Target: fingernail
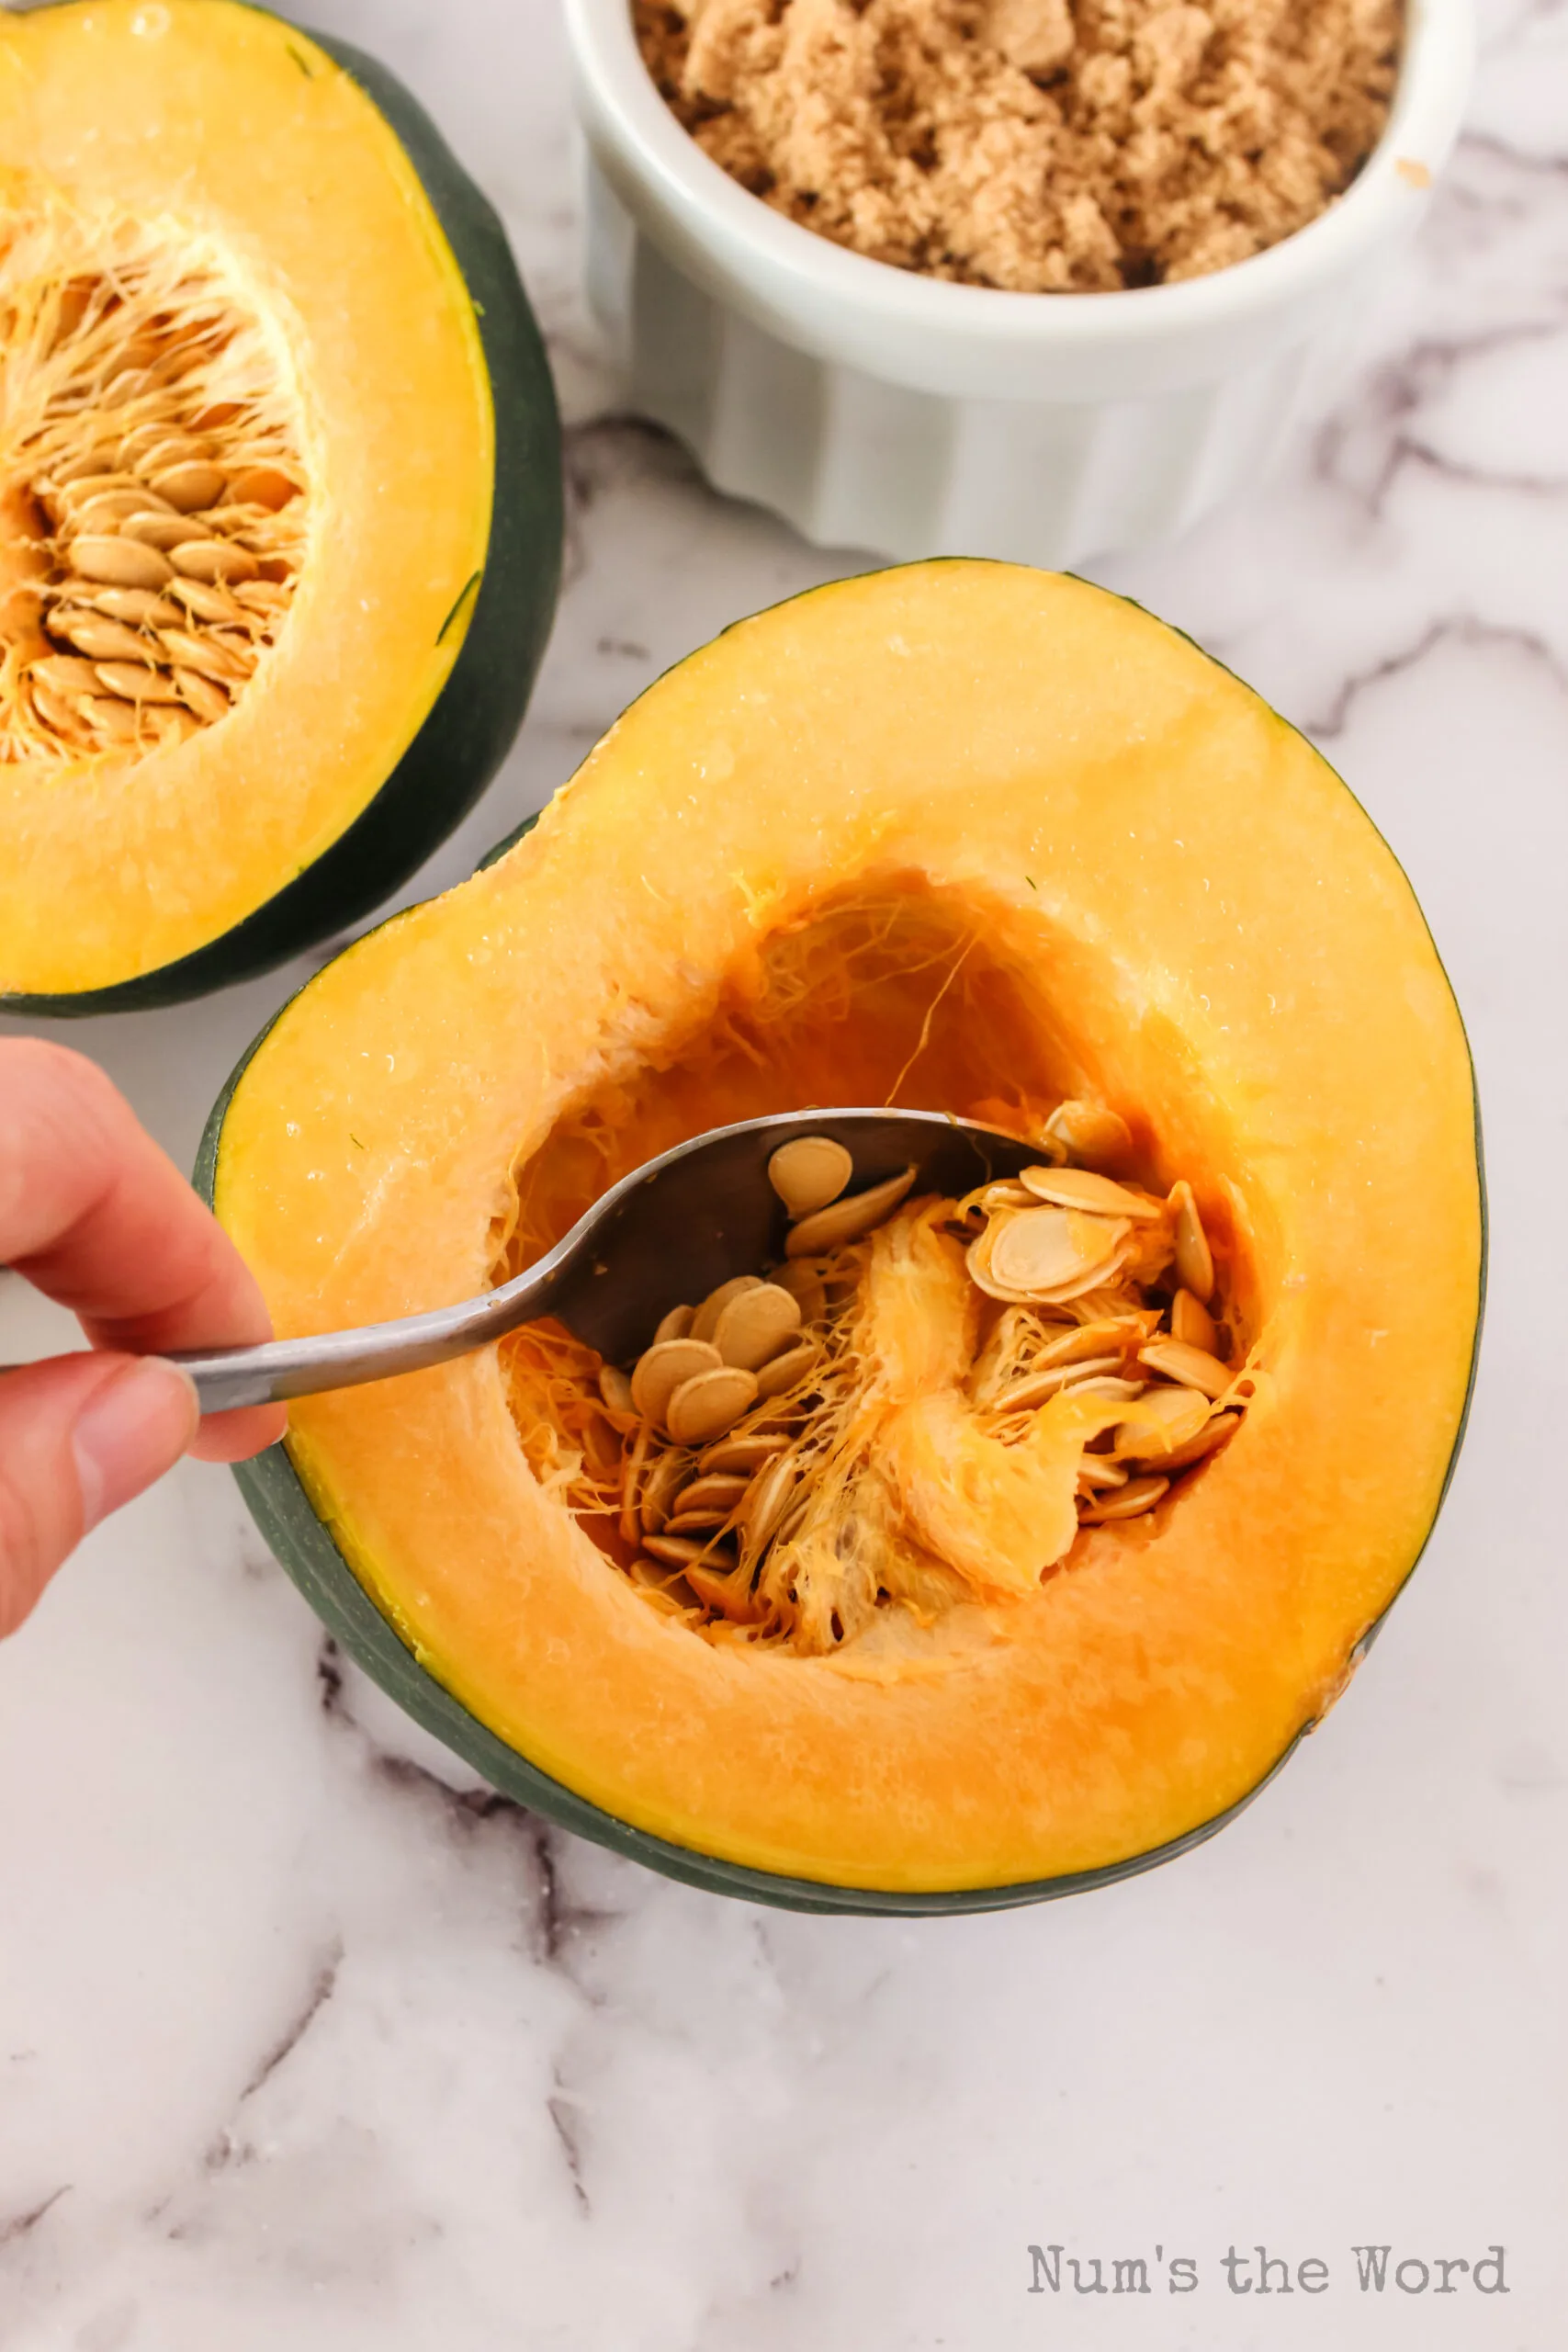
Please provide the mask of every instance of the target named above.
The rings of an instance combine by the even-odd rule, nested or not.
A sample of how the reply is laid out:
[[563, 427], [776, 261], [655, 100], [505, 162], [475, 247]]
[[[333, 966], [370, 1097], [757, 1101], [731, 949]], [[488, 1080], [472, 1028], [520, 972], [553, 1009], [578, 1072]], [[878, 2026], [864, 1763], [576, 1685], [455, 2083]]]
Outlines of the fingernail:
[[163, 1359], [147, 1358], [127, 1364], [94, 1392], [76, 1420], [72, 1440], [84, 1513], [84, 1534], [140, 1492], [179, 1458], [195, 1430], [198, 1416], [194, 1385], [184, 1372]]

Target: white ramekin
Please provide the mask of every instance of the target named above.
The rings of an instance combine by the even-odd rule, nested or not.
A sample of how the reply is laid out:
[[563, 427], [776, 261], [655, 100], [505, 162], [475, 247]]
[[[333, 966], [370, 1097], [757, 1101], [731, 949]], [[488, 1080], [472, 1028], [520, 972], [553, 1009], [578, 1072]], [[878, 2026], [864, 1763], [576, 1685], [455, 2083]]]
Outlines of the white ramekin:
[[1471, 0], [1409, 0], [1404, 62], [1385, 137], [1345, 197], [1303, 231], [1245, 263], [1190, 282], [1117, 294], [1020, 295], [934, 280], [865, 259], [788, 220], [732, 182], [691, 140], [660, 98], [637, 53], [627, 0], [566, 0], [577, 104], [588, 147], [588, 288], [594, 313], [611, 338], [631, 404], [681, 437], [717, 488], [775, 510], [815, 543], [906, 557], [958, 552], [1060, 566], [1162, 539], [1184, 528], [1265, 467], [1298, 417], [1320, 403], [1383, 266], [1413, 229], [1456, 134], [1474, 50]]

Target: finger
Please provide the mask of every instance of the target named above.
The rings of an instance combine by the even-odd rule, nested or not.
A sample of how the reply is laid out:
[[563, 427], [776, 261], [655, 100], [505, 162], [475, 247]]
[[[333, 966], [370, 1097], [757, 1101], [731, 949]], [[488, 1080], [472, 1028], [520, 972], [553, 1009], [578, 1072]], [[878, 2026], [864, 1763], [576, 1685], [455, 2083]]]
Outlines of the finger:
[[147, 1353], [175, 1347], [243, 1343], [269, 1336], [269, 1317], [256, 1284], [226, 1235], [103, 1072], [84, 1057], [50, 1042], [22, 1038], [0, 1044], [0, 1260], [79, 1316], [96, 1344]]
[[[48, 1041], [16, 1038], [0, 1044], [0, 1260], [78, 1316], [95, 1346], [140, 1352], [255, 1342], [271, 1337], [270, 1318], [255, 1281], [220, 1226], [101, 1070], [83, 1056]], [[208, 1460], [238, 1460], [277, 1440], [286, 1423], [282, 1408], [267, 1408], [214, 1417], [204, 1423], [197, 1450]]]
[[288, 1416], [284, 1406], [266, 1406], [236, 1409], [201, 1419], [187, 1449], [192, 1457], [208, 1463], [231, 1463], [250, 1458], [284, 1436]]
[[77, 1541], [109, 1512], [141, 1491], [181, 1456], [197, 1427], [195, 1392], [188, 1378], [161, 1360], [84, 1351], [0, 1374], [0, 1636], [10, 1632], [28, 1614], [50, 1578]]

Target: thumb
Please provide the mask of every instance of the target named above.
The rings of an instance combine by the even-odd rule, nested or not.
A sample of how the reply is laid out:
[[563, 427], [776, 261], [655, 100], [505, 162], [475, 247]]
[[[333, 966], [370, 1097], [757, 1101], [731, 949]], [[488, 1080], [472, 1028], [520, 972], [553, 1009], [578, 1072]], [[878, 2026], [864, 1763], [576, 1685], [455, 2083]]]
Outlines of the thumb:
[[14, 1630], [31, 1611], [47, 1582], [77, 1542], [108, 1513], [141, 1492], [180, 1457], [195, 1433], [198, 1418], [194, 1388], [186, 1375], [161, 1359], [84, 1351], [0, 1374], [0, 1636]]

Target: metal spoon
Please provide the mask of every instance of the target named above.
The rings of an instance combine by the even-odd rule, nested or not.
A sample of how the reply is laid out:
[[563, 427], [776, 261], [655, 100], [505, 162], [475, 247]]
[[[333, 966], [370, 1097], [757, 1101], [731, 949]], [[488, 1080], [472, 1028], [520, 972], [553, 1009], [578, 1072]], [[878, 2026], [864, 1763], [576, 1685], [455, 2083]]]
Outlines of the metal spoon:
[[799, 1135], [829, 1136], [849, 1149], [855, 1163], [849, 1191], [861, 1192], [913, 1165], [916, 1192], [955, 1195], [1038, 1161], [1041, 1153], [1015, 1137], [935, 1113], [850, 1109], [795, 1113], [714, 1129], [648, 1162], [608, 1190], [552, 1250], [517, 1278], [474, 1299], [382, 1324], [253, 1346], [170, 1354], [194, 1379], [203, 1414], [313, 1394], [425, 1368], [484, 1346], [525, 1322], [549, 1314], [612, 1363], [628, 1360], [647, 1345], [658, 1322], [673, 1306], [698, 1302], [726, 1279], [783, 1258], [787, 1217], [767, 1178], [767, 1161], [780, 1145]]

